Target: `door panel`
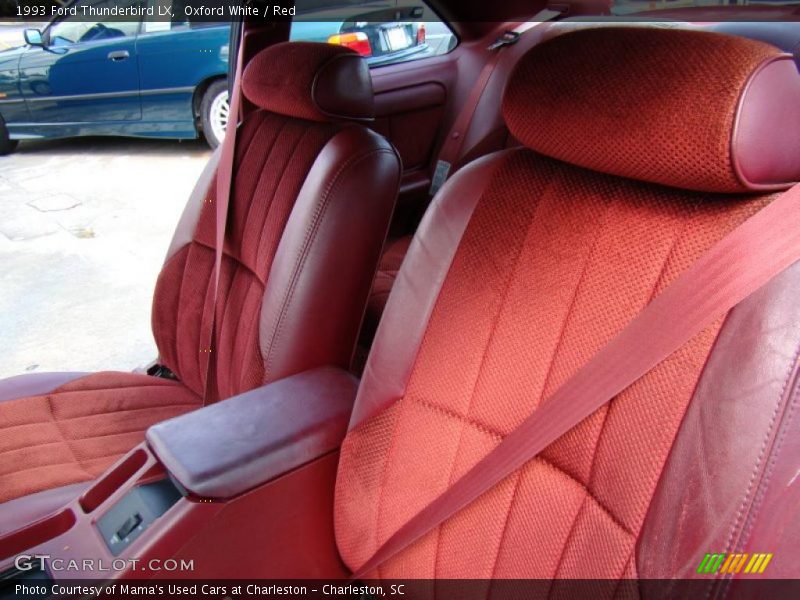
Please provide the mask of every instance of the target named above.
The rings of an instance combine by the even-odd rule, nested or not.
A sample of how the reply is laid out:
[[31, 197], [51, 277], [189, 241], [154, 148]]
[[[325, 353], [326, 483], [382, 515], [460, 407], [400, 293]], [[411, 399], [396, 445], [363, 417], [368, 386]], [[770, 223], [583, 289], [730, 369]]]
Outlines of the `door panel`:
[[6, 123], [23, 122], [29, 120], [28, 110], [19, 89], [18, 70], [19, 61], [24, 49], [20, 48], [14, 48], [0, 53], [0, 114]]
[[439, 83], [423, 83], [423, 84], [386, 92], [376, 95], [376, 118], [374, 129], [392, 141], [399, 152], [406, 170], [419, 170], [427, 167], [443, 115], [447, 96], [446, 88]]
[[415, 205], [423, 208], [427, 202], [435, 153], [449, 124], [447, 116], [450, 94], [456, 75], [456, 70], [450, 55], [424, 59], [411, 63], [402, 63], [372, 69], [373, 84], [376, 94], [376, 119], [372, 127], [391, 141], [401, 155], [404, 170], [399, 201], [401, 210], [404, 206]]

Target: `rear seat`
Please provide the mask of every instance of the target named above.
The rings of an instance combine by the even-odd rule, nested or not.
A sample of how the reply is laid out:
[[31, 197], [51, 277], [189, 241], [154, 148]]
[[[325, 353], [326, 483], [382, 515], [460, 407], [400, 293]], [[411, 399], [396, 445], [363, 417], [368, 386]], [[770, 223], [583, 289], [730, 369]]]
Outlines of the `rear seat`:
[[[553, 37], [581, 29], [622, 25], [612, 17], [608, 20], [597, 19], [590, 22], [566, 19], [558, 22], [544, 23], [525, 34], [518, 43], [506, 49], [483, 93], [467, 132], [461, 154], [450, 175], [469, 162], [496, 151], [519, 146], [518, 142], [509, 134], [501, 114], [501, 99], [511, 73], [520, 58], [534, 46]], [[384, 310], [396, 277], [413, 237], [413, 233], [387, 242], [370, 295], [361, 340], [362, 345], [372, 340]], [[781, 23], [714, 23], [699, 25], [677, 22], [649, 22], [644, 25], [655, 27], [706, 29], [766, 42], [788, 52], [795, 52], [797, 57], [800, 46], [800, 28], [797, 24]], [[642, 22], [630, 22], [631, 26], [643, 26]]]
[[[500, 150], [518, 146], [518, 142], [510, 135], [500, 112], [502, 95], [511, 72], [519, 59], [531, 48], [553, 34], [550, 29], [556, 23], [543, 23], [521, 37], [518, 43], [503, 50], [504, 54], [498, 63], [483, 93], [467, 130], [461, 152], [451, 171], [451, 176], [460, 168], [476, 159]], [[361, 346], [370, 344], [379, 323], [398, 271], [408, 250], [413, 237], [413, 233], [388, 240], [383, 255], [370, 295], [361, 338]], [[494, 38], [490, 36], [479, 45], [481, 52]], [[478, 71], [473, 75], [478, 78]], [[490, 56], [487, 52], [486, 59]]]

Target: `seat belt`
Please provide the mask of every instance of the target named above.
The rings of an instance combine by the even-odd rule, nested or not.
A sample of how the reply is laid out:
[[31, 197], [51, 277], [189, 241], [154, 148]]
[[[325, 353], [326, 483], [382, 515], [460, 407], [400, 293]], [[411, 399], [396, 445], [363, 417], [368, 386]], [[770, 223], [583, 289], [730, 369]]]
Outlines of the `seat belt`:
[[502, 54], [502, 49], [518, 42], [521, 36], [541, 23], [557, 18], [563, 12], [555, 10], [545, 9], [535, 15], [532, 19], [504, 32], [497, 40], [487, 47], [491, 55], [479, 74], [478, 78], [464, 104], [445, 141], [438, 158], [429, 193], [433, 197], [447, 180], [460, 156], [465, 139], [477, 108]]
[[773, 278], [800, 259], [800, 185], [795, 185], [717, 243], [648, 305], [627, 326], [488, 454], [441, 494], [402, 526], [355, 572], [353, 579], [362, 578], [455, 514], [538, 455], [546, 448], [641, 378], [687, 342]]
[[236, 139], [240, 114], [241, 94], [241, 82], [243, 66], [244, 45], [243, 24], [240, 32], [234, 78], [231, 90], [229, 106], [229, 119], [222, 144], [216, 176], [215, 213], [216, 222], [215, 237], [215, 257], [213, 271], [213, 286], [210, 323], [200, 350], [206, 359], [205, 369], [206, 377], [203, 395], [203, 406], [210, 402], [214, 344], [217, 303], [225, 239], [232, 187]]

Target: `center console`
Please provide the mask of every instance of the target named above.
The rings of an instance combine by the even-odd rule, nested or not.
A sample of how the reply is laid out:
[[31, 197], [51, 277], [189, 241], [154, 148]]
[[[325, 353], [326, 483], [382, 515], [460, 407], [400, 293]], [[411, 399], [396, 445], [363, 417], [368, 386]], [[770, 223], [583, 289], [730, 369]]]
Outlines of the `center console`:
[[154, 426], [148, 432], [146, 441], [131, 451], [73, 501], [47, 517], [0, 536], [0, 578], [48, 580], [142, 578], [317, 578], [334, 579], [348, 576], [336, 549], [333, 533], [333, 496], [339, 447], [346, 432], [358, 383], [352, 375], [337, 368], [322, 368], [297, 375]]

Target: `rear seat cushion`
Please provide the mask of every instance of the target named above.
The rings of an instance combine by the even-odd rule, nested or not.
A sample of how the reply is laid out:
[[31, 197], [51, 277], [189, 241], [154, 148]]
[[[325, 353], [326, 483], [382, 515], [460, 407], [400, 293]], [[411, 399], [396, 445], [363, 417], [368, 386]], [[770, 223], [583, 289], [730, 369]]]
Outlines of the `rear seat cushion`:
[[44, 490], [91, 480], [101, 474], [122, 455], [144, 439], [144, 433], [149, 426], [200, 407], [202, 399], [180, 383], [138, 374], [105, 372], [91, 375], [72, 381], [45, 394], [0, 402], [0, 503]]
[[384, 251], [371, 291], [367, 307], [363, 335], [367, 339], [371, 340], [378, 325], [396, 278], [412, 240], [412, 236], [405, 236], [388, 242]]

